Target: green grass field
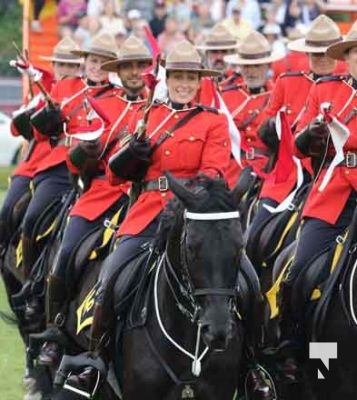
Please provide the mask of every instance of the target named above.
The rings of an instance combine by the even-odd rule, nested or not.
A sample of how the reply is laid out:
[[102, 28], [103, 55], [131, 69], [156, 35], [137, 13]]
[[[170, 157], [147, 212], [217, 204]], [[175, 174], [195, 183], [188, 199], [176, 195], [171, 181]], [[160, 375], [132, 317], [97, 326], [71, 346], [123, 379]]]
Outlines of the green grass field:
[[[24, 351], [24, 347], [19, 335], [16, 327], [8, 325], [0, 319], [0, 400], [19, 400], [23, 398], [23, 387], [22, 383], [24, 368], [24, 359], [25, 355]], [[0, 284], [0, 311], [9, 311], [6, 295], [3, 284], [1, 279]], [[4, 190], [0, 190], [0, 205], [1, 205], [5, 194]]]

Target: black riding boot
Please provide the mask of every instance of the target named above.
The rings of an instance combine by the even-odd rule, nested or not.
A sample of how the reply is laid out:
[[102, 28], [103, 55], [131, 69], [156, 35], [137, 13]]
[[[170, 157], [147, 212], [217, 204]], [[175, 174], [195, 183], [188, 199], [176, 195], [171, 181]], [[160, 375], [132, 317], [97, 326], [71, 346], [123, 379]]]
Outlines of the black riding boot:
[[[91, 360], [98, 360], [98, 357], [104, 361], [104, 365], [107, 365], [106, 344], [106, 337], [105, 333], [107, 328], [104, 323], [103, 308], [102, 303], [97, 301], [94, 306], [93, 315], [93, 319], [90, 336], [89, 351], [92, 353]], [[92, 397], [98, 387], [98, 378], [101, 382], [105, 377], [95, 367], [87, 365], [82, 369], [78, 371], [73, 371], [71, 375], [66, 380], [67, 389], [70, 387], [78, 392], [85, 393]]]
[[263, 316], [264, 312], [263, 308], [264, 306], [263, 299], [257, 299], [255, 307], [251, 312], [250, 318], [246, 323], [246, 350], [248, 365], [248, 370], [245, 381], [245, 389], [249, 400], [271, 400], [275, 399], [275, 394], [272, 381], [264, 368], [257, 362], [256, 351], [260, 342], [261, 338], [262, 329], [264, 322]]
[[22, 243], [22, 260], [24, 275], [25, 281], [29, 278], [32, 268], [37, 259], [38, 255], [33, 242], [31, 239], [23, 235], [21, 239]]
[[298, 329], [298, 325], [295, 317], [294, 316], [292, 305], [292, 296], [293, 286], [291, 283], [283, 282], [280, 288], [281, 297], [280, 312], [280, 343], [278, 346], [276, 353], [277, 358], [281, 361], [278, 368], [281, 369], [282, 377], [287, 383], [297, 383], [300, 379], [300, 372], [299, 363], [297, 359], [297, 356], [301, 350], [301, 338]]
[[60, 329], [65, 320], [65, 316], [63, 312], [67, 299], [67, 294], [65, 281], [61, 278], [51, 275], [49, 278], [47, 291], [46, 306], [47, 320], [47, 329], [43, 332], [39, 334], [35, 334], [31, 335], [31, 338], [36, 340], [45, 342], [41, 349], [38, 360], [41, 365], [57, 366], [60, 360], [61, 354], [60, 348], [64, 346], [67, 342], [65, 334]]

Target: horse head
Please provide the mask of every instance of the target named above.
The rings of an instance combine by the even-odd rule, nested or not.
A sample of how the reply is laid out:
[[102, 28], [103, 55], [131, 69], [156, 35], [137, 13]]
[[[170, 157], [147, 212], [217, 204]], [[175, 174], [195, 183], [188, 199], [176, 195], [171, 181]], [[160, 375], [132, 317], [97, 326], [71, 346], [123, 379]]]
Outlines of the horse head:
[[167, 255], [175, 266], [177, 273], [185, 284], [194, 305], [197, 320], [203, 339], [208, 347], [213, 350], [225, 350], [231, 339], [237, 334], [237, 312], [236, 308], [237, 292], [237, 283], [241, 252], [244, 245], [243, 234], [237, 206], [239, 200], [246, 190], [245, 186], [229, 191], [223, 181], [206, 177], [199, 178], [195, 185], [191, 187], [184, 186], [180, 181], [168, 173], [167, 177], [171, 189], [181, 203], [181, 212], [176, 213], [179, 229], [173, 229], [167, 243]]

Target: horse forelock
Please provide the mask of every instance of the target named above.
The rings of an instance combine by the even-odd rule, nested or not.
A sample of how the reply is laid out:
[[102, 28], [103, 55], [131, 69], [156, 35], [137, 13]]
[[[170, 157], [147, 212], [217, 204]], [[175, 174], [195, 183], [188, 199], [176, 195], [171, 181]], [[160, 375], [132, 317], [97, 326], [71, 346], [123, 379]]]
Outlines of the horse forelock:
[[166, 206], [160, 220], [160, 225], [157, 234], [157, 240], [167, 239], [170, 233], [177, 224], [179, 220], [183, 218], [183, 212], [185, 208], [189, 211], [198, 213], [221, 212], [228, 212], [237, 210], [237, 206], [235, 202], [232, 194], [227, 187], [225, 182], [220, 179], [211, 179], [207, 177], [199, 177], [199, 185], [197, 180], [193, 180], [190, 187], [197, 195], [194, 201], [191, 201], [186, 204], [176, 198], [169, 201]]

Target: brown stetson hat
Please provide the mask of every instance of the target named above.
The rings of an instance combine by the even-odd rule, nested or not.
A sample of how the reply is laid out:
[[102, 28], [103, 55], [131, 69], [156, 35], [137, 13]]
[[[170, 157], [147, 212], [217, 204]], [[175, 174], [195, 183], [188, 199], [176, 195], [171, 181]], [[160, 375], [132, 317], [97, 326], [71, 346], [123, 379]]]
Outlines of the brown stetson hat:
[[78, 45], [72, 38], [66, 37], [57, 43], [58, 44], [54, 47], [52, 56], [40, 56], [41, 59], [49, 61], [56, 62], [75, 64], [80, 64], [82, 61], [81, 57], [73, 55], [71, 51], [80, 50]]
[[333, 44], [329, 46], [326, 52], [327, 55], [333, 59], [340, 60], [344, 60], [346, 52], [353, 47], [357, 47], [357, 21], [355, 21], [343, 41]]
[[143, 41], [138, 38], [134, 36], [131, 36], [125, 40], [120, 47], [117, 59], [103, 63], [101, 66], [102, 70], [115, 72], [119, 69], [120, 65], [126, 62], [136, 61], [139, 62], [147, 62], [150, 64], [152, 61], [152, 57], [148, 49], [145, 45]]
[[212, 50], [225, 50], [234, 49], [238, 47], [238, 42], [226, 27], [221, 23], [217, 23], [212, 29], [204, 41], [202, 45], [198, 45], [195, 47], [199, 50], [205, 50], [203, 51]]
[[75, 50], [71, 52], [72, 54], [83, 57], [91, 54], [110, 58], [115, 59], [117, 58], [117, 54], [118, 48], [115, 41], [114, 37], [110, 34], [106, 33], [99, 33], [93, 37], [85, 48], [79, 50]]
[[289, 42], [287, 46], [289, 50], [308, 53], [324, 53], [330, 45], [341, 41], [342, 37], [339, 28], [335, 22], [331, 19], [325, 15], [319, 15], [312, 23], [309, 29], [306, 34], [305, 38], [302, 38]]
[[264, 36], [264, 35], [257, 31], [253, 31], [244, 38], [241, 43], [236, 54], [224, 56], [224, 61], [229, 64], [236, 65], [254, 65], [267, 64], [275, 61], [279, 59], [283, 58], [284, 54], [273, 54], [270, 45], [268, 41]]
[[196, 49], [190, 42], [186, 40], [182, 40], [174, 46], [167, 56], [165, 62], [165, 67], [166, 71], [184, 71], [199, 72], [201, 76], [215, 76], [222, 74], [218, 71], [205, 69], [202, 63], [201, 57]]

